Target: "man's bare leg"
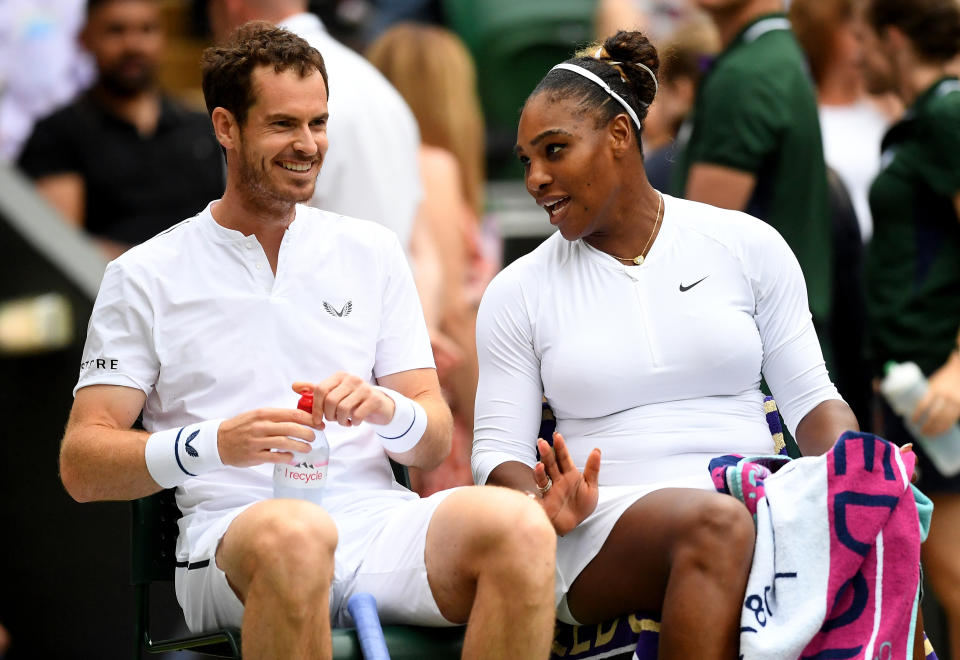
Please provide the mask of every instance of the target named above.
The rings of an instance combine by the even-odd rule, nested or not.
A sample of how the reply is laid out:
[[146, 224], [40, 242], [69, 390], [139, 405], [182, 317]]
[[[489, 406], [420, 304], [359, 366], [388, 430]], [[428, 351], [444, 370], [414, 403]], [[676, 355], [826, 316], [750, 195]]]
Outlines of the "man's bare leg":
[[427, 531], [425, 556], [428, 578], [432, 592], [442, 614], [451, 621], [468, 623], [463, 652], [463, 658], [546, 659], [549, 655], [555, 620], [554, 590], [556, 534], [539, 504], [520, 492], [496, 487], [471, 487], [454, 492], [438, 506]]
[[329, 591], [333, 576], [334, 554], [337, 542], [337, 530], [332, 520], [322, 509], [308, 502], [284, 499], [271, 499], [254, 504], [236, 518], [227, 530], [216, 553], [217, 564], [226, 574], [230, 584], [245, 606], [242, 630], [242, 652], [245, 659], [324, 659], [332, 656], [329, 609]]

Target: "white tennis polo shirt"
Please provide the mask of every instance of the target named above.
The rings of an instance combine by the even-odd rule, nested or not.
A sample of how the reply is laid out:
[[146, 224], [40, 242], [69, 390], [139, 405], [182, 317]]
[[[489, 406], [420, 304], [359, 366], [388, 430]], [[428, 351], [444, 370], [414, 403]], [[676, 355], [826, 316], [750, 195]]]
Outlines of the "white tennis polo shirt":
[[[370, 379], [434, 364], [420, 303], [401, 247], [394, 233], [376, 224], [299, 205], [281, 244], [276, 277], [257, 238], [218, 225], [208, 209], [123, 254], [108, 265], [90, 320], [77, 389], [98, 383], [138, 388], [148, 396], [143, 410], [143, 427], [152, 432], [209, 419], [226, 418], [261, 407], [295, 407], [299, 396], [290, 389], [294, 380], [317, 382], [340, 370]], [[370, 424], [346, 428], [331, 422], [325, 431], [331, 446], [329, 494], [392, 490], [388, 497], [414, 497], [394, 482], [389, 462]], [[191, 538], [225, 510], [270, 496], [272, 465], [249, 468], [227, 467], [189, 479], [178, 491], [178, 503], [185, 516], [180, 528]]]

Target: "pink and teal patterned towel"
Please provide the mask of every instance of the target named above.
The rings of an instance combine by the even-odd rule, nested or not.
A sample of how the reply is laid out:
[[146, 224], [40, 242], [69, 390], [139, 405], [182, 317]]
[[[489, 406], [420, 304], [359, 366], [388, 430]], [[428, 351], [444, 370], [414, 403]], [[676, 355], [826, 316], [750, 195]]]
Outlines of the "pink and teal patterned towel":
[[741, 658], [747, 660], [777, 658], [831, 659], [860, 658], [911, 658], [920, 584], [919, 563], [920, 544], [929, 527], [929, 500], [910, 485], [916, 457], [911, 453], [902, 454], [896, 446], [871, 434], [846, 432], [826, 455], [786, 461], [780, 456], [756, 457], [724, 456], [710, 462], [710, 472], [718, 489], [743, 500], [757, 523], [757, 542], [741, 618]]

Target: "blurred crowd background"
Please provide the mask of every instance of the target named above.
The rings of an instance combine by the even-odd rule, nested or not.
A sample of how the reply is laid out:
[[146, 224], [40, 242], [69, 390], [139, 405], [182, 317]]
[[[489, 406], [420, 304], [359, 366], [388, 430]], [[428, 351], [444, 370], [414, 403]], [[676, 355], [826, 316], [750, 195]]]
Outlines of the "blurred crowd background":
[[[106, 260], [198, 211], [223, 191], [223, 163], [203, 106], [198, 63], [202, 50], [245, 19], [258, 18], [281, 23], [318, 45], [331, 71], [331, 148], [313, 204], [383, 222], [398, 231], [407, 248], [425, 311], [442, 384], [455, 415], [454, 451], [439, 470], [411, 476], [421, 494], [471, 482], [469, 458], [477, 374], [474, 326], [482, 290], [499, 269], [539, 244], [553, 229], [527, 193], [513, 149], [519, 112], [527, 95], [550, 67], [570, 57], [577, 47], [621, 29], [643, 29], [660, 50], [659, 90], [642, 134], [648, 177], [657, 189], [676, 195], [677, 163], [702, 79], [722, 48], [715, 24], [690, 0], [90, 0], [2, 0], [0, 11], [0, 396], [3, 424], [0, 520], [5, 550], [0, 582], [0, 658], [125, 656], [133, 645], [128, 578], [128, 511], [125, 503], [80, 506], [68, 499], [57, 478], [57, 450], [80, 360], [87, 319]], [[830, 289], [820, 328], [833, 378], [867, 431], [876, 428], [875, 372], [866, 353], [862, 255], [873, 233], [867, 189], [881, 167], [881, 138], [905, 110], [894, 93], [870, 93], [859, 65], [861, 44], [854, 33], [851, 0], [795, 0], [783, 8], [805, 53], [809, 85], [815, 96], [831, 205], [821, 240], [833, 260], [823, 273], [805, 265], [805, 277]], [[929, 597], [928, 625], [941, 658], [950, 658], [940, 611]], [[157, 624], [175, 628], [180, 615], [167, 595], [168, 620]]]

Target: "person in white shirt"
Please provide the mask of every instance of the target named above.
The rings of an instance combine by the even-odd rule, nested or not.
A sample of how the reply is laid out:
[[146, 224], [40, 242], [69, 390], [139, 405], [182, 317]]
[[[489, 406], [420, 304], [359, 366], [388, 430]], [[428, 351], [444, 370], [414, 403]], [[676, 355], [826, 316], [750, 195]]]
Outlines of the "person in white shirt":
[[84, 22], [84, 3], [73, 0], [46, 0], [40, 3], [29, 0], [8, 0], [0, 4], [0, 162], [15, 162], [36, 121], [65, 104], [94, 80], [97, 71], [92, 58], [82, 50], [78, 39]]
[[[728, 453], [773, 454], [773, 442], [764, 418], [760, 382], [764, 374], [803, 453], [827, 452], [842, 431], [857, 428], [857, 421], [829, 380], [807, 305], [805, 286], [798, 262], [776, 229], [746, 214], [662, 195], [647, 183], [641, 147], [642, 122], [657, 91], [657, 51], [640, 32], [620, 32], [552, 69], [528, 98], [520, 119], [516, 150], [525, 170], [526, 187], [559, 231], [532, 253], [511, 264], [494, 279], [482, 299], [478, 320], [479, 385], [477, 394], [473, 466], [475, 481], [537, 493], [559, 536], [555, 601], [558, 618], [568, 623], [596, 623], [637, 611], [662, 611], [659, 658], [736, 658], [745, 587], [753, 553], [754, 525], [748, 510], [734, 498], [714, 492], [708, 469], [709, 458]], [[558, 421], [553, 446], [536, 437], [544, 396]]]
[[217, 41], [237, 27], [251, 20], [264, 20], [285, 28], [303, 38], [323, 54], [328, 70], [331, 91], [329, 104], [331, 117], [328, 132], [331, 149], [324, 165], [324, 176], [318, 180], [311, 203], [316, 207], [354, 217], [372, 220], [393, 230], [406, 251], [410, 246], [415, 220], [422, 195], [418, 161], [420, 138], [415, 118], [402, 97], [371, 64], [358, 54], [332, 37], [317, 16], [307, 12], [307, 0], [210, 0], [209, 9], [211, 27]]
[[861, 49], [854, 31], [854, 15], [856, 4], [855, 0], [797, 0], [790, 5], [790, 17], [792, 28], [809, 62], [812, 76], [817, 87], [818, 109], [826, 164], [838, 174], [849, 193], [857, 218], [862, 243], [868, 243], [874, 229], [868, 198], [869, 187], [880, 168], [880, 145], [887, 128], [902, 112], [902, 105], [890, 95], [868, 95], [859, 65]]
[[[259, 21], [240, 28], [232, 40], [203, 54], [203, 89], [217, 137], [226, 152], [228, 175], [225, 195], [198, 214], [124, 254], [108, 266], [92, 315], [75, 399], [61, 449], [61, 477], [68, 492], [79, 501], [133, 499], [175, 486], [182, 511], [177, 549], [176, 591], [191, 631], [241, 625], [244, 657], [330, 658], [330, 625], [350, 625], [346, 602], [357, 591], [373, 593], [383, 622], [441, 626], [468, 622], [463, 654], [545, 659], [552, 639], [555, 535], [540, 506], [524, 495], [504, 489], [467, 487], [420, 499], [394, 481], [388, 459], [427, 469], [449, 452], [451, 418], [440, 392], [422, 314], [401, 247], [392, 233], [374, 224], [299, 205], [310, 198], [327, 149], [326, 75], [321, 55], [298, 36]], [[270, 498], [272, 468], [307, 450], [317, 428], [325, 429], [331, 446], [327, 488], [321, 506], [302, 500]], [[296, 391], [314, 394], [313, 414], [295, 409]], [[130, 429], [142, 409], [145, 432]]]

